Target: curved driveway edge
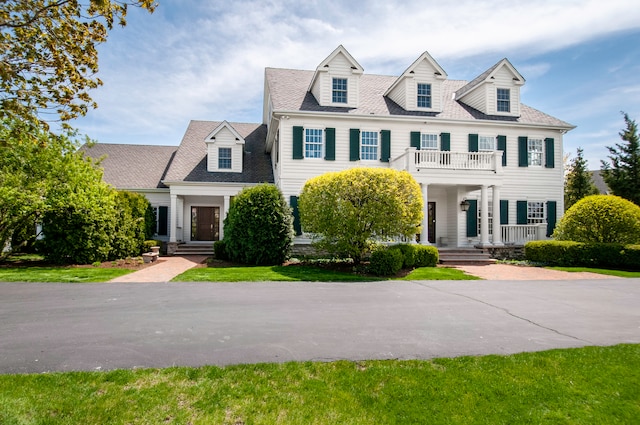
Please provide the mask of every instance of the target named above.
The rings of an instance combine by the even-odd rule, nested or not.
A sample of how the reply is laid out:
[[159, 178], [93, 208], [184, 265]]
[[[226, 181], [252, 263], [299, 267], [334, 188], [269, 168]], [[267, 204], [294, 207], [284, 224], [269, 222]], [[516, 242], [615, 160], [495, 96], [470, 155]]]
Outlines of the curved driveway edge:
[[603, 279], [621, 279], [620, 277], [600, 274], [587, 272], [570, 272], [548, 269], [540, 267], [520, 266], [509, 264], [492, 264], [488, 265], [482, 265], [456, 266], [455, 268], [459, 269], [469, 274], [488, 280], [572, 280]]
[[120, 368], [217, 365], [244, 363], [352, 359], [424, 359], [465, 355], [502, 354], [582, 346], [640, 342], [640, 279], [598, 279], [586, 281], [398, 281], [358, 283], [265, 282], [261, 283], [110, 283], [80, 285], [0, 283], [0, 373], [20, 373], [75, 370], [103, 370]]

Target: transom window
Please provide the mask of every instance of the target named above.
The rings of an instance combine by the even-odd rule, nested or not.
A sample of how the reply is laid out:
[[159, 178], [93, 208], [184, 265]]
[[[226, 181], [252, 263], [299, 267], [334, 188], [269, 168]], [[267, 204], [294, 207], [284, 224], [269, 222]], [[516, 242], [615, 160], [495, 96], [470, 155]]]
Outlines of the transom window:
[[527, 224], [538, 224], [546, 222], [545, 217], [545, 203], [537, 201], [531, 201], [527, 203]]
[[437, 134], [429, 134], [421, 133], [421, 149], [424, 150], [438, 150], [438, 138]]
[[479, 151], [494, 151], [495, 149], [496, 138], [495, 137], [487, 136], [479, 136], [478, 143], [478, 147]]
[[542, 166], [543, 162], [543, 143], [542, 139], [533, 139], [529, 138], [528, 141], [528, 165], [533, 166]]
[[510, 112], [510, 89], [505, 89], [497, 88], [497, 112]]
[[361, 145], [360, 158], [363, 160], [378, 160], [378, 133], [369, 131], [361, 131]]
[[431, 108], [431, 84], [417, 83], [417, 107], [422, 108]]
[[333, 78], [332, 89], [332, 103], [347, 103], [347, 78]]
[[218, 168], [221, 169], [231, 169], [232, 167], [232, 149], [230, 148], [219, 148], [218, 151]]
[[323, 129], [305, 129], [305, 158], [322, 158], [323, 134]]

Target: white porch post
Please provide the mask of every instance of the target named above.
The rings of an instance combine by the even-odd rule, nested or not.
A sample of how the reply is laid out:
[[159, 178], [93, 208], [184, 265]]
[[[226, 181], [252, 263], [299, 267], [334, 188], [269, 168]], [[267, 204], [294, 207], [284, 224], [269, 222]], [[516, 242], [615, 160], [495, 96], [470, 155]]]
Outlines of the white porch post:
[[223, 239], [224, 235], [224, 227], [223, 223], [228, 214], [230, 203], [230, 198], [229, 194], [224, 196], [223, 207], [223, 212], [221, 216], [219, 225], [220, 227], [220, 239]]
[[429, 245], [428, 222], [429, 219], [428, 214], [428, 184], [420, 183], [423, 200], [424, 205], [423, 210], [424, 208], [424, 214], [422, 222], [422, 228], [420, 236], [420, 245]]
[[171, 225], [170, 226], [170, 242], [177, 242], [177, 225], [178, 217], [177, 194], [170, 194], [170, 210], [171, 214], [170, 221]]
[[488, 201], [487, 186], [483, 185], [481, 188], [481, 239], [480, 246], [486, 246], [490, 244], [489, 240], [488, 213]]
[[492, 225], [493, 241], [492, 241], [494, 246], [503, 246], [501, 231], [500, 216], [501, 218], [500, 209], [500, 187], [494, 185], [492, 194], [493, 198], [493, 221]]

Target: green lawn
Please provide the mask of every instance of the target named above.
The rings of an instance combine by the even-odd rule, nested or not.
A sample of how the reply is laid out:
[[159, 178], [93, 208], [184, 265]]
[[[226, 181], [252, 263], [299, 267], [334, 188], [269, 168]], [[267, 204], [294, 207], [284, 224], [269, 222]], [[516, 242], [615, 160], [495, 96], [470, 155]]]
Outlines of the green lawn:
[[35, 266], [33, 267], [18, 267], [0, 268], [0, 281], [9, 282], [54, 282], [73, 283], [96, 282], [103, 282], [130, 273], [132, 270], [112, 268], [89, 268], [67, 267], [43, 267]]
[[636, 271], [635, 272], [627, 271], [605, 269], [582, 267], [547, 267], [550, 269], [562, 271], [573, 272], [588, 272], [601, 274], [621, 277], [628, 278], [640, 278], [640, 272]]
[[[172, 281], [181, 282], [203, 281], [208, 282], [233, 282], [256, 281], [310, 281], [333, 282], [368, 281], [388, 280], [384, 278], [371, 277], [306, 265], [297, 265], [293, 266], [267, 266], [245, 267], [221, 267], [199, 268], [189, 270], [172, 279]], [[440, 268], [419, 268], [410, 273], [404, 280], [454, 280], [477, 279], [476, 277], [467, 275], [460, 270]]]
[[502, 356], [466, 357], [425, 361], [376, 361], [240, 365], [221, 368], [217, 367], [122, 370], [107, 372], [82, 372], [0, 376], [0, 423], [5, 425], [28, 424], [358, 424], [623, 424], [639, 423], [640, 410], [640, 345], [620, 345], [612, 347], [592, 347]]

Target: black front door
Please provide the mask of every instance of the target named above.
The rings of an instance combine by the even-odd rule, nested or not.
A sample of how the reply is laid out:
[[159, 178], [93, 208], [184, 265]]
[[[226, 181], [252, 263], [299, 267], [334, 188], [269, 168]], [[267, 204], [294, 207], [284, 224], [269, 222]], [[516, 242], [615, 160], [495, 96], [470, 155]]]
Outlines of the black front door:
[[428, 202], [428, 239], [429, 243], [435, 244], [436, 238], [436, 202]]

